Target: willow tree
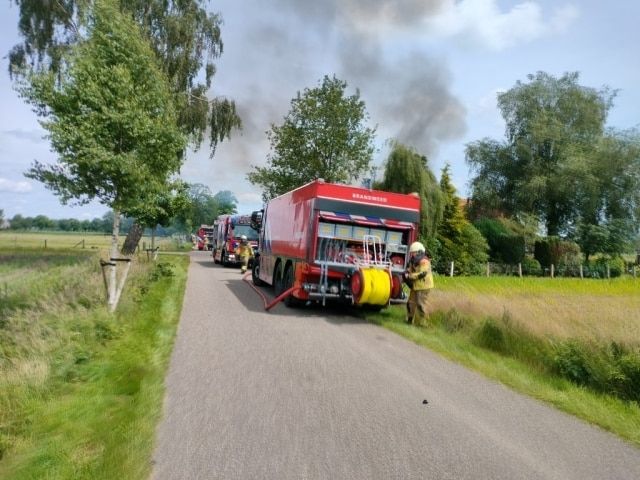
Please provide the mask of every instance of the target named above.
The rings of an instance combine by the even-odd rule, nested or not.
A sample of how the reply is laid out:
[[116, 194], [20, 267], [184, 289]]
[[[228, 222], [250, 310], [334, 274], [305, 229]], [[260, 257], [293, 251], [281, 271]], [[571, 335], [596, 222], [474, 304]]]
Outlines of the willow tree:
[[[218, 97], [209, 100], [206, 95], [211, 87], [216, 70], [214, 62], [224, 51], [220, 28], [222, 21], [218, 14], [207, 12], [205, 6], [209, 3], [205, 0], [114, 0], [118, 8], [124, 15], [137, 23], [152, 49], [163, 72], [169, 80], [169, 86], [177, 106], [175, 121], [189, 138], [192, 147], [199, 148], [208, 132], [212, 156], [217, 144], [229, 136], [231, 131], [241, 124], [234, 102], [226, 98]], [[9, 51], [9, 70], [12, 75], [24, 72], [27, 67], [44, 68], [56, 73], [61, 72], [65, 69], [66, 52], [82, 39], [82, 35], [92, 17], [91, 12], [97, 0], [13, 0], [19, 6], [19, 19], [18, 28], [23, 40]]]
[[421, 199], [420, 236], [427, 244], [433, 255], [438, 248], [436, 243], [437, 227], [442, 218], [444, 204], [442, 194], [437, 179], [429, 167], [427, 157], [418, 154], [415, 150], [396, 142], [392, 145], [392, 149], [386, 161], [384, 173], [382, 181], [376, 184], [375, 187], [383, 190], [401, 193], [410, 193], [415, 192], [419, 193]]
[[[41, 125], [48, 132], [52, 148], [59, 158], [56, 164], [46, 165], [36, 161], [26, 176], [42, 182], [61, 198], [62, 202], [85, 203], [95, 199], [113, 209], [111, 259], [117, 258], [121, 214], [139, 207], [141, 199], [149, 198], [155, 192], [165, 191], [171, 176], [177, 172], [181, 164], [179, 153], [184, 149], [186, 140], [176, 123], [177, 113], [171, 88], [148, 42], [130, 17], [121, 13], [111, 0], [99, 0], [87, 21], [87, 38], [79, 39], [66, 55], [57, 72], [43, 68], [28, 72], [21, 82], [20, 91], [41, 118]], [[108, 285], [108, 304], [111, 311], [116, 308], [125, 277], [118, 283], [116, 265], [111, 261]]]

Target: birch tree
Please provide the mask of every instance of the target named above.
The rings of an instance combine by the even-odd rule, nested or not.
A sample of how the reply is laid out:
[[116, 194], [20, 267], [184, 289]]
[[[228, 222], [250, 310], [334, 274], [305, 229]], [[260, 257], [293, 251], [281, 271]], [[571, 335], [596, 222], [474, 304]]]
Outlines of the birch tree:
[[[49, 166], [36, 161], [26, 175], [42, 182], [65, 202], [83, 204], [95, 199], [113, 209], [113, 219], [110, 258], [117, 259], [121, 215], [138, 206], [141, 199], [150, 197], [154, 191], [163, 192], [170, 177], [179, 170], [186, 138], [177, 125], [177, 113], [170, 85], [158, 64], [152, 48], [130, 16], [121, 14], [114, 0], [99, 0], [90, 14], [86, 37], [74, 44], [56, 72], [44, 67], [26, 72], [18, 89], [26, 101], [32, 105], [49, 137], [52, 149], [58, 156], [58, 162]], [[107, 301], [110, 311], [115, 311], [126, 276], [118, 282], [116, 262], [110, 261], [107, 283]]]

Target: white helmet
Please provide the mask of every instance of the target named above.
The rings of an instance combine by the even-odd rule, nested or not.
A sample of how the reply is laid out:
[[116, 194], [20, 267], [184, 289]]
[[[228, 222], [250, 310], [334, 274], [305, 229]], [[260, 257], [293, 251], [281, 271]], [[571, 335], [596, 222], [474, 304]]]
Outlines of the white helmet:
[[410, 253], [415, 253], [420, 252], [424, 253], [426, 250], [424, 246], [421, 242], [416, 241], [411, 244], [409, 250]]
[[241, 235], [240, 239], [242, 240], [240, 241], [246, 242], [247, 240], [247, 239], [246, 235]]

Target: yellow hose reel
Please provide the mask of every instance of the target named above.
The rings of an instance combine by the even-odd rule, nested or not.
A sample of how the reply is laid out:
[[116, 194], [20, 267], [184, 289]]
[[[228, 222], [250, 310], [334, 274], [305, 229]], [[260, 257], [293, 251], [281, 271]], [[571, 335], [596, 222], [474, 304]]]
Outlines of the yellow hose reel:
[[392, 281], [389, 271], [381, 269], [371, 268], [363, 268], [356, 271], [353, 275], [351, 280], [351, 284], [354, 303], [358, 304], [381, 305], [386, 305], [390, 301]]

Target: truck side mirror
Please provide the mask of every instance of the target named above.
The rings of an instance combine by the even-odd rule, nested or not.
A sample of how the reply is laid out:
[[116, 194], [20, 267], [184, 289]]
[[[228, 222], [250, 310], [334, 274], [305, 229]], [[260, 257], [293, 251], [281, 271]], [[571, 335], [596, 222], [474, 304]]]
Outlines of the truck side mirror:
[[258, 232], [260, 231], [262, 224], [263, 210], [258, 210], [260, 211], [256, 211], [252, 212], [250, 224], [251, 228]]

